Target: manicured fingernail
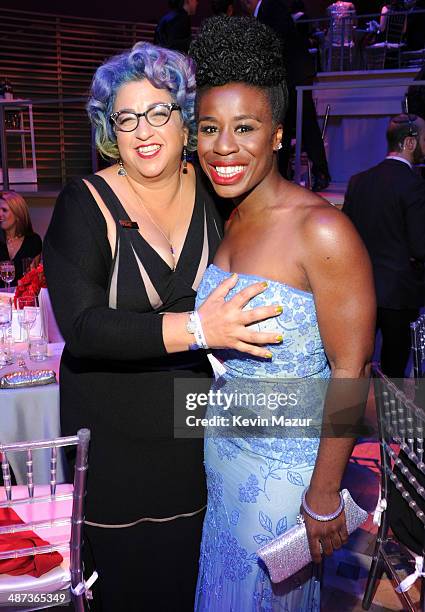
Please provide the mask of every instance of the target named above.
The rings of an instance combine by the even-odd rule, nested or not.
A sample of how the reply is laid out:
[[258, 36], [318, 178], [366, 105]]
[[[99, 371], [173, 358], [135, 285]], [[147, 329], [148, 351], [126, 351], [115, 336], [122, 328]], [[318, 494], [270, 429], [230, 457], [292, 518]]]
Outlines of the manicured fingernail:
[[273, 355], [272, 354], [271, 352], [266, 352], [265, 354], [265, 358], [270, 359], [271, 359]]
[[238, 277], [237, 273], [232, 273], [231, 278], [233, 279], [237, 279]]
[[269, 282], [265, 281], [261, 283], [262, 287], [266, 288], [268, 287], [268, 283]]
[[279, 306], [275, 308], [275, 313], [278, 314], [282, 314], [283, 310], [282, 306]]
[[278, 337], [277, 335], [275, 341], [278, 342], [278, 343], [283, 341], [283, 337], [282, 335], [278, 335]]

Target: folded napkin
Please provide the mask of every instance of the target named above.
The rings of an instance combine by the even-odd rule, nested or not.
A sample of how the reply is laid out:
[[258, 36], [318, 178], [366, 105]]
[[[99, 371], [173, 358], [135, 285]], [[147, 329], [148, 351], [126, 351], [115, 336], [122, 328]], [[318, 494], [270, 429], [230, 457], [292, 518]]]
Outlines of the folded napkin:
[[[10, 559], [0, 560], [0, 574], [20, 575], [27, 574], [38, 577], [46, 573], [55, 567], [59, 566], [63, 560], [62, 554], [56, 552], [53, 552]], [[0, 535], [0, 552], [5, 552], [17, 549], [22, 549], [49, 545], [49, 543], [41, 538], [32, 531], [24, 531], [16, 533]], [[19, 524], [23, 523], [19, 516], [11, 508], [0, 508], [0, 526]]]

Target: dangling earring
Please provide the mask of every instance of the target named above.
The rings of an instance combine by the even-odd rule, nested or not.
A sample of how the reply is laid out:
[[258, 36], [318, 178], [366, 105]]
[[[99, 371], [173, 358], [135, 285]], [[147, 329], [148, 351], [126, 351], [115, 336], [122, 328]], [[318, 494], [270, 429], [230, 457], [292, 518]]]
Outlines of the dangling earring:
[[187, 174], [188, 173], [187, 166], [187, 149], [186, 145], [184, 145], [183, 150], [182, 166], [183, 166], [182, 172], [183, 174]]
[[117, 172], [118, 176], [126, 176], [127, 174], [127, 173], [122, 162], [121, 157], [118, 162], [119, 168]]

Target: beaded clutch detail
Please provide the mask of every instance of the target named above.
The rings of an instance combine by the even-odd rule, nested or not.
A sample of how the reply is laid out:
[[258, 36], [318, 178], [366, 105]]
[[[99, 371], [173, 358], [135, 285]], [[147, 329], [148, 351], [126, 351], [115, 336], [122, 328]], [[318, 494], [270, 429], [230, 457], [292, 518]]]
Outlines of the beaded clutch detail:
[[31, 386], [48, 385], [46, 384], [56, 383], [56, 373], [52, 370], [22, 370], [5, 374], [0, 380], [0, 388], [4, 389], [13, 388], [19, 388]]
[[[267, 567], [272, 582], [277, 583], [287, 579], [312, 561], [308, 542], [307, 533], [302, 516], [299, 523], [283, 534], [269, 543], [260, 548], [257, 553]], [[347, 489], [343, 489], [341, 493], [344, 503], [345, 515], [348, 533], [351, 534], [366, 521], [369, 514], [355, 503]]]

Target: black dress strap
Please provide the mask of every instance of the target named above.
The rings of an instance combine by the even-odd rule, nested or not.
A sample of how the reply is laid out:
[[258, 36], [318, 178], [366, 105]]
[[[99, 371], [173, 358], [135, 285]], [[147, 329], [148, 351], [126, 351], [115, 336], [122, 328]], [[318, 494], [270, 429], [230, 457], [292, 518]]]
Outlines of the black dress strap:
[[118, 227], [121, 227], [120, 221], [130, 221], [130, 217], [122, 205], [116, 194], [106, 181], [99, 175], [94, 174], [85, 178], [97, 191], [114, 219]]

